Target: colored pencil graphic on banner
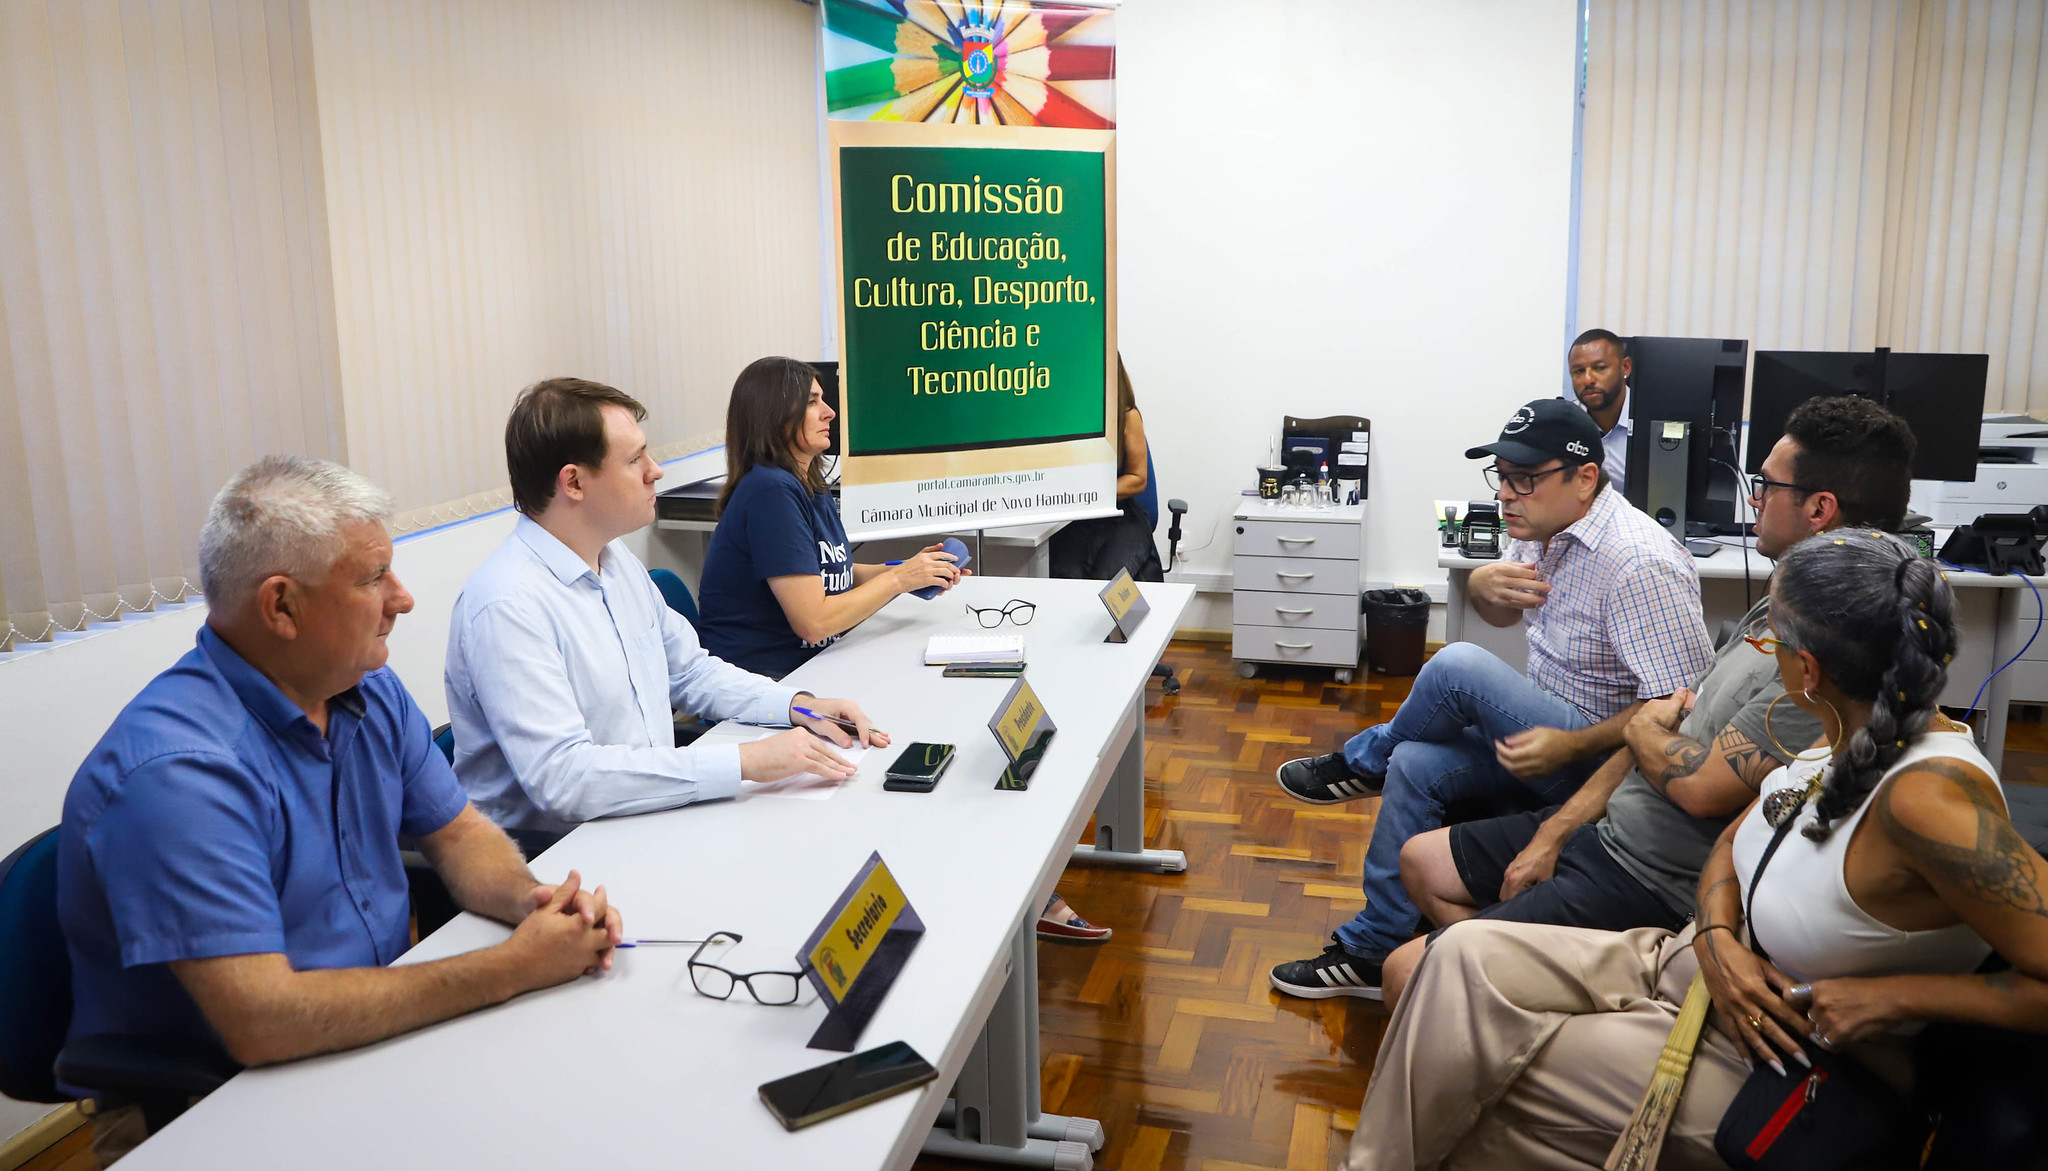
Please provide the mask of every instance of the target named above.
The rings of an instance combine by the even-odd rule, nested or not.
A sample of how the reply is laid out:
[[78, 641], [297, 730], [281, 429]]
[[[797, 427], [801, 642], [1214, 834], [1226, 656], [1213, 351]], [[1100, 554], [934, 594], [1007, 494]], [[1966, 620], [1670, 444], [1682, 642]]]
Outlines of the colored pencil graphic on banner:
[[825, 0], [827, 106], [834, 119], [903, 121], [1106, 129], [1114, 126], [1113, 82], [1115, 71], [1112, 12], [1091, 6], [1055, 0]]

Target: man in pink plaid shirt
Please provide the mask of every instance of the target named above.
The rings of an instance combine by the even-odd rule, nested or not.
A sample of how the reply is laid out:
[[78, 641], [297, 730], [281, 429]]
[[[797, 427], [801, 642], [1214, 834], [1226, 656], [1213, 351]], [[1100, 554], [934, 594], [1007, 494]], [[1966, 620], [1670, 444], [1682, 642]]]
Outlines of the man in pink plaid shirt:
[[1493, 444], [1467, 450], [1467, 459], [1494, 457], [1484, 472], [1500, 503], [1510, 543], [1501, 561], [1473, 572], [1469, 588], [1475, 609], [1493, 626], [1527, 625], [1528, 676], [1471, 643], [1454, 643], [1430, 659], [1392, 720], [1357, 734], [1337, 753], [1287, 762], [1278, 772], [1281, 787], [1305, 803], [1330, 804], [1383, 794], [1364, 869], [1365, 911], [1337, 930], [1322, 956], [1276, 966], [1270, 980], [1279, 991], [1305, 997], [1354, 996], [1379, 999], [1383, 959], [1414, 934], [1420, 916], [1400, 880], [1399, 850], [1410, 837], [1442, 826], [1448, 805], [1469, 817], [1535, 809], [1561, 802], [1622, 742], [1627, 721], [1644, 703], [1690, 686], [1712, 663], [1712, 648], [1702, 621], [1697, 573], [1689, 553], [1653, 520], [1631, 506], [1609, 482], [1598, 425], [1575, 402], [1546, 398], [1520, 408]]

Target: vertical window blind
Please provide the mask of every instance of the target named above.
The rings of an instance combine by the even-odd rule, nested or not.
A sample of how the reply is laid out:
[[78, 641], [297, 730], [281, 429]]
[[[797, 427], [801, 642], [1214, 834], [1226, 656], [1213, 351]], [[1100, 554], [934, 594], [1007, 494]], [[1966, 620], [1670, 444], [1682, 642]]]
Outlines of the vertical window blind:
[[543, 376], [574, 375], [611, 383], [643, 401], [658, 456], [718, 441], [731, 382], [749, 360], [775, 352], [810, 359], [820, 355], [816, 9], [787, 0], [635, 1], [597, 5], [568, 0], [451, 0], [432, 4], [357, 0], [312, 8], [349, 452], [357, 469], [395, 494], [400, 532], [505, 505], [502, 424], [515, 393]]
[[566, 373], [612, 382], [645, 401], [658, 456], [699, 447], [721, 432], [727, 387], [745, 362], [770, 352], [819, 357], [819, 220], [814, 7], [764, 0], [348, 0], [13, 0], [0, 6], [0, 619], [0, 650], [196, 590], [196, 538], [208, 501], [233, 470], [265, 452], [304, 452], [347, 462], [395, 493], [400, 532], [507, 504], [500, 434], [510, 398], [530, 381]]
[[0, 6], [0, 578], [0, 649], [181, 596], [196, 579], [196, 535], [209, 499], [234, 468], [267, 451], [298, 451], [345, 459], [309, 36], [304, 6], [267, 0], [223, 0], [209, 5], [72, 0], [13, 0]]
[[2048, 236], [2048, 34], [2038, 0], [1592, 0], [1589, 10], [1578, 270], [1579, 328], [1602, 326], [1621, 333], [1742, 337], [1765, 349], [1896, 349], [1990, 353], [1986, 410], [2048, 411], [2048, 309], [2042, 271]]

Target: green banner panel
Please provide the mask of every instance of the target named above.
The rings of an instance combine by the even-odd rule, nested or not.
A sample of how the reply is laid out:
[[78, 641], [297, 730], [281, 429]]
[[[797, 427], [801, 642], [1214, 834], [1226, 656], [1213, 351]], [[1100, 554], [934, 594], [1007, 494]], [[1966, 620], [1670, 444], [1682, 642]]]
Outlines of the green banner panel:
[[840, 153], [840, 201], [849, 455], [865, 455], [992, 448], [1104, 434], [1107, 309], [1104, 156], [1096, 152], [993, 148], [845, 147]]

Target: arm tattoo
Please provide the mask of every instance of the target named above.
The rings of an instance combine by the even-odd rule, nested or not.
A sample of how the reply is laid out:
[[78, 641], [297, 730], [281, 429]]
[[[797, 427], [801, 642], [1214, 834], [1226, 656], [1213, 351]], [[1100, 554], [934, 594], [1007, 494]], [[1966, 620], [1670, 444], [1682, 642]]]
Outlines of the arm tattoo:
[[1731, 724], [1723, 729], [1715, 738], [1714, 748], [1724, 759], [1737, 778], [1752, 791], [1759, 791], [1762, 781], [1780, 765], [1776, 758], [1750, 740], [1745, 734]]
[[1958, 847], [1921, 835], [1903, 824], [1891, 807], [1892, 784], [1884, 787], [1876, 811], [1887, 837], [1927, 868], [1929, 875], [1950, 883], [1980, 901], [2002, 905], [2021, 912], [2048, 918], [2048, 901], [2036, 881], [2033, 860], [2038, 856], [1990, 801], [1970, 774], [1945, 761], [1932, 759], [1919, 762], [1915, 767], [1944, 777], [1974, 807], [1976, 836], [1972, 847]]
[[1667, 761], [1663, 774], [1663, 786], [1667, 788], [1670, 783], [1694, 775], [1707, 759], [1707, 748], [1685, 736], [1677, 736], [1665, 745], [1664, 750]]
[[[1727, 876], [1718, 880], [1700, 893], [1696, 901], [1698, 913], [1696, 917], [1702, 931], [1710, 926], [1721, 926], [1712, 923], [1706, 908], [1707, 901], [1722, 887], [1737, 884], [1738, 880], [1733, 876]], [[1739, 907], [1739, 889], [1737, 921], [1741, 918]], [[1728, 924], [1731, 928], [1735, 924]]]

